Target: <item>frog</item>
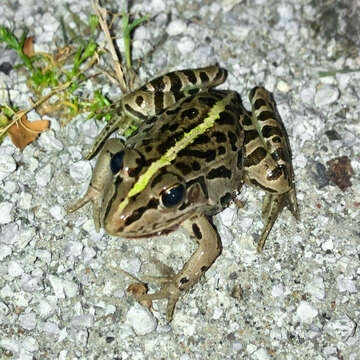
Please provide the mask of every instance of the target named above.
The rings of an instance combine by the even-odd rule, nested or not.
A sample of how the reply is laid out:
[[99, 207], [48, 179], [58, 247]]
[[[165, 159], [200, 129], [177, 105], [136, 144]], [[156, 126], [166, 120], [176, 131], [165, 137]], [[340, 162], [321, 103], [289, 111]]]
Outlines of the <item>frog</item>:
[[[264, 227], [258, 242], [257, 251], [261, 252], [268, 236], [279, 215], [286, 206], [297, 220], [299, 216], [291, 149], [288, 136], [271, 92], [260, 86], [254, 87], [250, 92], [251, 112], [245, 108], [237, 91], [215, 89], [226, 80], [227, 71], [216, 64], [207, 67], [174, 71], [153, 79], [138, 89], [129, 93], [119, 100], [114, 107], [114, 115], [98, 136], [86, 157], [90, 160], [99, 151], [98, 157], [87, 192], [79, 201], [69, 208], [69, 212], [73, 212], [89, 202], [93, 204], [93, 215], [96, 231], [103, 227], [108, 234], [125, 238], [146, 238], [168, 234], [180, 227], [184, 228], [197, 243], [197, 248], [179, 272], [161, 278], [160, 289], [152, 293], [144, 292], [135, 296], [140, 303], [148, 303], [160, 299], [167, 299], [166, 320], [171, 322], [177, 301], [198, 282], [222, 252], [221, 240], [211, 218], [228, 206], [245, 184], [266, 192], [261, 213], [264, 220]], [[139, 124], [138, 128], [126, 141], [109, 137], [118, 127], [135, 122]]]

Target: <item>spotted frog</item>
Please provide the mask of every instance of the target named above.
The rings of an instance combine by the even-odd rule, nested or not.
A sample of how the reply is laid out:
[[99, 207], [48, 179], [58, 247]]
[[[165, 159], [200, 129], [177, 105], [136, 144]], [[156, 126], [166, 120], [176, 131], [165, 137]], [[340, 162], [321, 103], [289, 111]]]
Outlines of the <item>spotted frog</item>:
[[[297, 219], [298, 209], [295, 191], [291, 152], [287, 134], [271, 94], [262, 87], [255, 87], [250, 91], [251, 113], [245, 109], [237, 92], [213, 89], [225, 80], [227, 71], [217, 66], [209, 66], [204, 68], [175, 71], [157, 78], [125, 96], [116, 104], [113, 118], [99, 135], [87, 157], [91, 158], [103, 145], [86, 195], [68, 210], [72, 212], [92, 201], [94, 221], [97, 231], [102, 225], [109, 234], [127, 238], [143, 238], [167, 234], [182, 225], [198, 243], [198, 248], [178, 273], [163, 280], [160, 290], [151, 294], [136, 295], [138, 301], [150, 301], [163, 298], [168, 300], [166, 318], [170, 322], [178, 299], [194, 285], [210, 267], [221, 252], [222, 247], [219, 236], [211, 221], [211, 217], [226, 207], [240, 189], [243, 183], [264, 190], [266, 194], [262, 211], [265, 225], [256, 249], [260, 252], [276, 219], [286, 205]], [[125, 143], [119, 139], [105, 139], [121, 124], [135, 122], [143, 122]]]

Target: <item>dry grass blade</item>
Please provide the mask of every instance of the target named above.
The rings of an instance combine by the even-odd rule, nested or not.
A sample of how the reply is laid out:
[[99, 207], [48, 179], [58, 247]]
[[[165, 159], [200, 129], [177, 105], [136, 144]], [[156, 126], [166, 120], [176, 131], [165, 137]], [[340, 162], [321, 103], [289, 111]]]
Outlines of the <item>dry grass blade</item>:
[[128, 86], [127, 86], [123, 69], [116, 52], [110, 33], [109, 28], [106, 21], [107, 16], [107, 12], [105, 8], [102, 8], [99, 4], [97, 0], [91, 0], [92, 6], [99, 20], [100, 25], [108, 42], [109, 49], [112, 59], [114, 67], [116, 73], [120, 88], [124, 94], [128, 92]]

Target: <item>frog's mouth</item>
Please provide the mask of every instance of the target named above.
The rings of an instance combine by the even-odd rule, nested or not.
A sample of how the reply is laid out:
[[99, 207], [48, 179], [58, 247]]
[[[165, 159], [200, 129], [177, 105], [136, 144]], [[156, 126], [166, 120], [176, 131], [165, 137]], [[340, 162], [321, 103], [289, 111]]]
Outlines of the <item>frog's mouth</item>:
[[130, 217], [120, 216], [115, 222], [115, 219], [108, 218], [104, 225], [105, 231], [111, 235], [127, 238], [145, 238], [165, 235], [178, 229], [182, 222], [188, 218], [192, 213], [181, 213], [177, 216], [166, 219], [162, 213], [152, 217], [151, 221], [148, 219], [140, 219], [130, 224], [127, 220]]

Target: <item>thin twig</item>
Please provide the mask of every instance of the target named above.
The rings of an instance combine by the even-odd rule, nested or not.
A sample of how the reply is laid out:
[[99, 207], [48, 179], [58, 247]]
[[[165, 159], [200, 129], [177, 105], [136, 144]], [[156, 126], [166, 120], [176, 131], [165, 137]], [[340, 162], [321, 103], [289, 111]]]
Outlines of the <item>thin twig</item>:
[[92, 6], [99, 20], [100, 25], [108, 42], [109, 50], [112, 58], [113, 64], [119, 83], [121, 89], [124, 94], [128, 92], [128, 87], [126, 83], [124, 73], [116, 51], [114, 46], [106, 20], [107, 16], [107, 10], [99, 5], [98, 0], [91, 0]]

